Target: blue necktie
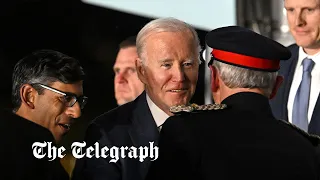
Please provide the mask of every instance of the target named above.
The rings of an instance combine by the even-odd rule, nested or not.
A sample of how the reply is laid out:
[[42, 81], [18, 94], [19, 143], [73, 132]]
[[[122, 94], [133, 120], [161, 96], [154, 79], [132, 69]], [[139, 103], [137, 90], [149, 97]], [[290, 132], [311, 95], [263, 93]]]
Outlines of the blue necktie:
[[303, 71], [302, 80], [296, 94], [294, 101], [292, 116], [292, 120], [293, 124], [294, 124], [305, 131], [308, 132], [308, 118], [309, 98], [310, 93], [311, 77], [311, 71], [315, 63], [312, 59], [305, 58], [302, 63], [303, 63]]

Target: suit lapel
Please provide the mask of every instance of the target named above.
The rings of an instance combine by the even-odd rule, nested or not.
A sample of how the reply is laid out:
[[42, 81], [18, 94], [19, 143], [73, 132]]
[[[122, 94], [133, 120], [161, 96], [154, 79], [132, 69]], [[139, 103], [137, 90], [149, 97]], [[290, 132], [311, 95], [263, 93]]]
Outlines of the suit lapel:
[[320, 95], [319, 93], [318, 98], [316, 104], [314, 108], [311, 120], [309, 124], [309, 128], [308, 132], [320, 136], [320, 111], [319, 113], [320, 107]]
[[158, 139], [159, 133], [155, 122], [153, 118], [146, 99], [146, 95], [147, 94], [143, 93], [138, 97], [137, 102], [135, 108], [132, 115], [132, 128], [130, 128], [129, 132], [131, 137], [134, 144], [135, 145], [139, 146], [144, 145], [148, 145], [150, 141], [155, 141]]
[[299, 55], [299, 47], [295, 45], [296, 46], [293, 46], [291, 50], [292, 56], [289, 60], [283, 62], [285, 63], [289, 63], [281, 66], [288, 67], [287, 71], [285, 72], [280, 71], [280, 74], [284, 76], [285, 80], [284, 81], [284, 87], [283, 98], [281, 102], [283, 102], [282, 111], [283, 116], [285, 120], [288, 120], [288, 112], [287, 107], [290, 90], [294, 75], [298, 59]]
[[[156, 147], [157, 143], [158, 145], [158, 141], [159, 133], [156, 124], [153, 118], [146, 99], [146, 94], [144, 91], [136, 100], [136, 105], [132, 115], [132, 126], [129, 130], [129, 134], [133, 143], [135, 147], [144, 146], [149, 146], [149, 142], [154, 142]], [[146, 174], [150, 165], [150, 159], [145, 159], [143, 163], [139, 163], [140, 167], [141, 165], [140, 172], [143, 178]]]

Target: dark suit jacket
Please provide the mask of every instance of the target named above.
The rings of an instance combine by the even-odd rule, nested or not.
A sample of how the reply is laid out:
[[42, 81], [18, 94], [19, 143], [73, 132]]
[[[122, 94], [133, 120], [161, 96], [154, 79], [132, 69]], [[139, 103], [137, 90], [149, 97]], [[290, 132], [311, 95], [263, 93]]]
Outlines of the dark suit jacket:
[[[53, 142], [52, 146], [56, 146], [54, 143], [54, 138], [49, 130], [41, 126], [23, 118], [16, 115], [9, 110], [5, 110], [0, 113], [1, 124], [0, 127], [0, 133], [1, 145], [0, 152], [1, 156], [0, 161], [0, 179], [13, 180], [68, 180], [69, 176], [60, 163], [59, 158], [53, 161], [49, 161], [49, 159], [38, 159], [34, 157], [33, 153], [32, 144], [35, 142]], [[44, 150], [46, 154], [48, 150]]]
[[[299, 55], [299, 47], [295, 44], [290, 46], [289, 45], [290, 52], [291, 50], [292, 55], [290, 59], [286, 61], [281, 61], [279, 74], [283, 76], [284, 76], [284, 81], [280, 88], [279, 89], [275, 98], [270, 101], [270, 104], [273, 112], [276, 118], [282, 119], [288, 121], [288, 113], [287, 106], [289, 95], [290, 90], [293, 78]], [[319, 96], [315, 106], [311, 120], [309, 124], [309, 128], [308, 132], [312, 134], [320, 135], [320, 96]]]
[[[146, 98], [146, 93], [144, 92], [134, 101], [118, 107], [96, 118], [88, 128], [85, 139], [87, 143], [92, 144], [99, 141], [100, 146], [106, 146], [110, 148], [114, 146], [118, 147], [125, 146], [129, 147], [133, 146], [137, 147], [142, 146], [148, 146], [150, 142], [156, 142], [159, 135], [156, 124], [149, 109]], [[110, 157], [106, 158], [90, 158], [92, 159], [85, 158], [77, 159], [76, 165], [73, 174], [73, 179], [77, 180], [80, 179], [96, 180], [100, 179], [113, 180], [143, 180], [148, 170], [150, 161], [151, 160], [147, 159], [141, 163], [138, 159], [120, 158], [116, 163], [110, 162]]]
[[219, 110], [214, 110], [206, 112], [183, 114], [171, 117], [165, 122], [161, 131], [159, 141], [159, 158], [151, 164], [146, 180], [211, 180], [215, 179], [224, 180], [233, 180], [237, 179], [254, 180], [316, 180], [318, 177], [317, 163], [315, 150], [313, 145], [310, 140], [288, 124], [275, 119], [272, 114], [268, 99], [261, 95], [254, 93], [238, 93], [225, 99], [222, 103], [227, 104], [230, 108]]

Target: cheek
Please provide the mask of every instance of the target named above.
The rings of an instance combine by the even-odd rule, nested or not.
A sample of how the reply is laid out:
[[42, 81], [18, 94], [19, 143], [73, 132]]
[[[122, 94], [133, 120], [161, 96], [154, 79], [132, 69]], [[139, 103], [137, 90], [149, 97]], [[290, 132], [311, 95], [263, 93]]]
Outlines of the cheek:
[[307, 26], [313, 30], [316, 31], [314, 30], [319, 30], [320, 24], [320, 19], [319, 15], [317, 15], [313, 16], [307, 17], [309, 18], [305, 21], [307, 21]]
[[135, 85], [142, 82], [140, 80], [137, 76], [133, 75], [131, 76], [130, 76], [129, 80], [128, 78], [129, 84], [134, 85]]
[[316, 29], [315, 30], [318, 36], [320, 35], [320, 25], [320, 21], [318, 22], [319, 24], [316, 25]]
[[149, 86], [153, 88], [157, 88], [162, 87], [170, 81], [170, 76], [169, 72], [159, 71], [155, 71], [154, 73], [150, 73], [147, 75], [148, 81]]
[[288, 15], [287, 13], [287, 19], [289, 27], [294, 27], [294, 17], [292, 15]]
[[171, 86], [168, 84], [170, 84], [171, 76], [168, 74], [160, 73], [156, 76], [155, 76], [153, 82], [155, 86], [161, 89], [165, 89], [167, 86]]
[[64, 113], [65, 109], [64, 105], [60, 102], [55, 102], [54, 104], [53, 102], [51, 109], [50, 107], [51, 111], [51, 115], [56, 119], [56, 118]]
[[186, 74], [187, 78], [189, 79], [191, 83], [196, 83], [198, 79], [198, 69], [192, 69], [194, 70], [187, 71]]

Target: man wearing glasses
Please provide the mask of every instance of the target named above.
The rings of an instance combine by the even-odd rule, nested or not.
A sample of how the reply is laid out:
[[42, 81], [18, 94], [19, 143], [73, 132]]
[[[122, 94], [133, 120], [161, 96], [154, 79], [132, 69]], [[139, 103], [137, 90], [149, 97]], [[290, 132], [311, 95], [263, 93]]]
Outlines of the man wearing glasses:
[[1, 119], [2, 124], [0, 132], [2, 145], [1, 148], [1, 153], [6, 157], [0, 161], [6, 168], [2, 169], [0, 175], [6, 177], [3, 179], [68, 179], [68, 175], [64, 170], [59, 161], [49, 161], [45, 158], [41, 159], [36, 159], [33, 155], [32, 144], [35, 142], [51, 142], [54, 147], [70, 129], [75, 119], [81, 117], [81, 110], [87, 102], [87, 97], [83, 96], [83, 90], [82, 85], [85, 73], [77, 60], [59, 52], [50, 50], [40, 50], [30, 54], [19, 61], [14, 67], [12, 81], [12, 96], [13, 110], [2, 112]]

